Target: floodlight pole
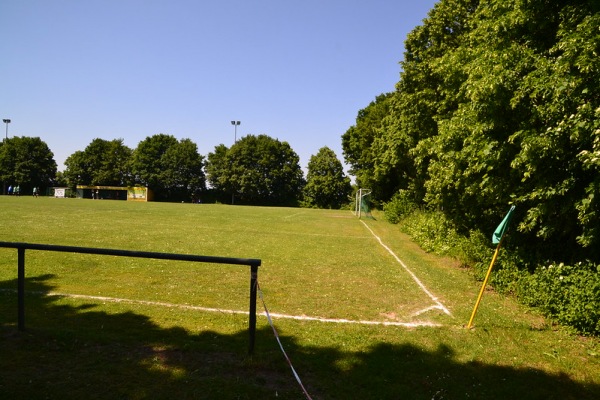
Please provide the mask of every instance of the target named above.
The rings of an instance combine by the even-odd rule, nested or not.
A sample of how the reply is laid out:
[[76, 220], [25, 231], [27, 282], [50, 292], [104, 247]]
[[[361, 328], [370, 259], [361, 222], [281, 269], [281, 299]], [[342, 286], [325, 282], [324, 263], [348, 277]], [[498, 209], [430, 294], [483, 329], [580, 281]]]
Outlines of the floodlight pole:
[[[239, 121], [233, 121], [232, 119], [231, 123], [234, 127], [234, 145], [237, 141], [237, 126], [238, 126], [242, 123]], [[233, 190], [232, 193], [232, 203], [231, 203], [233, 206], [234, 202], [235, 193]]]
[[8, 124], [11, 123], [11, 119], [3, 119], [3, 123], [7, 124], [6, 125], [6, 128], [5, 139], [9, 138], [8, 137]]
[[238, 126], [242, 123], [239, 121], [231, 121], [231, 124], [234, 125], [234, 145], [237, 141], [237, 126]]
[[[7, 124], [6, 125], [5, 141], [8, 137], [8, 125], [11, 121], [11, 119], [3, 119], [3, 123]], [[4, 181], [3, 184], [3, 190], [2, 194], [5, 195], [6, 193], [6, 181]]]

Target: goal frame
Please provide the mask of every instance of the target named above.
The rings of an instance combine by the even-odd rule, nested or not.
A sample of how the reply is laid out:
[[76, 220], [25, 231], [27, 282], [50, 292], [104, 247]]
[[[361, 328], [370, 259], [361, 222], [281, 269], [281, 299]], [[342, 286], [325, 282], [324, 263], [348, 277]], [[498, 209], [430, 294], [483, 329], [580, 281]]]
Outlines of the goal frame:
[[371, 194], [373, 190], [364, 188], [359, 188], [357, 192], [356, 191], [355, 204], [355, 215], [357, 215], [359, 219], [362, 217], [362, 212], [363, 198]]

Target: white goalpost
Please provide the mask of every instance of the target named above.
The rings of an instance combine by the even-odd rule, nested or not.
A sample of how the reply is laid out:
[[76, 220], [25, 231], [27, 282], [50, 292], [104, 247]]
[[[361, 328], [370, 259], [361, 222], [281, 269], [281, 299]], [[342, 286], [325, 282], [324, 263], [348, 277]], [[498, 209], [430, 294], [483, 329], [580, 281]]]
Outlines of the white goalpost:
[[369, 197], [372, 191], [371, 189], [365, 189], [361, 188], [356, 192], [355, 205], [355, 214], [360, 219], [363, 214], [366, 216], [370, 214], [370, 204]]

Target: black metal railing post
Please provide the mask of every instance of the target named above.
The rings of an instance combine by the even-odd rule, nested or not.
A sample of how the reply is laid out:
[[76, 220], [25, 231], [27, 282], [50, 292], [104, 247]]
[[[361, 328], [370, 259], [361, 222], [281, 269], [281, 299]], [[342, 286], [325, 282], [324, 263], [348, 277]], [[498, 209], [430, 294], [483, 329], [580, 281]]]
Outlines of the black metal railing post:
[[250, 299], [249, 322], [249, 354], [252, 355], [254, 351], [255, 340], [256, 332], [256, 315], [257, 293], [257, 285], [258, 265], [251, 265], [250, 293]]
[[25, 247], [19, 247], [18, 250], [18, 309], [18, 331], [25, 331]]

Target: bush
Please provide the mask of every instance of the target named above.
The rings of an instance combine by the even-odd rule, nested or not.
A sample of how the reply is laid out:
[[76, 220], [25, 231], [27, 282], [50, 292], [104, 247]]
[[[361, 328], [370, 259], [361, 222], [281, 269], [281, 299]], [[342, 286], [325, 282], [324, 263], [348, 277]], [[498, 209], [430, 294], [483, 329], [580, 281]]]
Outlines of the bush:
[[457, 248], [460, 247], [461, 237], [457, 234], [449, 220], [447, 220], [443, 214], [438, 212], [416, 212], [411, 218], [404, 221], [403, 225], [407, 231], [424, 250], [441, 255], [447, 255], [454, 256]]
[[410, 214], [417, 209], [417, 206], [411, 198], [409, 192], [401, 190], [393, 196], [391, 200], [383, 205], [383, 209], [385, 217], [387, 221], [393, 224], [399, 223], [401, 219]]
[[561, 263], [538, 268], [535, 273], [521, 279], [518, 289], [519, 298], [526, 304], [540, 309], [544, 315], [562, 324], [574, 327], [580, 334], [595, 335], [600, 335], [600, 267], [589, 263], [579, 263], [574, 266], [568, 266]]
[[[440, 212], [418, 211], [403, 219], [401, 224], [403, 230], [424, 250], [440, 255], [453, 257], [460, 262], [461, 266], [472, 267], [476, 278], [482, 281], [486, 274], [493, 255], [494, 248], [490, 245], [492, 240], [479, 231], [471, 231], [467, 238], [456, 231], [450, 221]], [[504, 250], [496, 262], [489, 282], [498, 292], [515, 292], [517, 281], [523, 273], [517, 268], [521, 263], [518, 257], [513, 253]]]
[[[503, 248], [496, 261], [489, 283], [497, 291], [507, 293], [516, 293], [520, 301], [527, 305], [538, 308], [546, 316], [563, 325], [572, 327], [579, 333], [589, 335], [600, 335], [600, 267], [589, 263], [581, 263], [571, 266], [561, 264], [538, 268], [531, 274], [525, 262], [515, 250]], [[387, 204], [386, 217], [389, 220], [397, 217], [402, 230], [426, 251], [455, 258], [464, 266], [472, 266], [477, 279], [483, 280], [491, 262], [494, 249], [491, 243], [491, 238], [478, 231], [471, 231], [468, 238], [459, 234], [443, 213], [413, 209], [411, 213], [404, 213], [405, 202], [400, 195]]]

